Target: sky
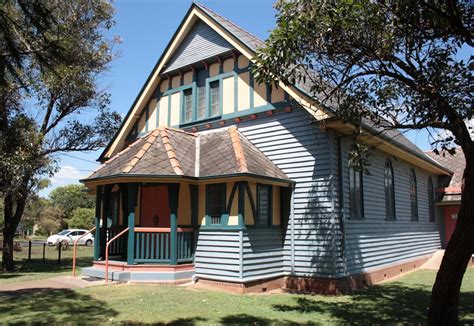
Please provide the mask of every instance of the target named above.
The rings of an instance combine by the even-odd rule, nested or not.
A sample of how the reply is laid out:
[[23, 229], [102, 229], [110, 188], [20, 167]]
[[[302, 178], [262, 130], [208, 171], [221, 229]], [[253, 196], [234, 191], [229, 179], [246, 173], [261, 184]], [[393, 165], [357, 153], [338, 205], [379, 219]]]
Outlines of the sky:
[[[122, 43], [116, 46], [117, 57], [112, 63], [109, 70], [99, 81], [99, 87], [108, 91], [111, 95], [111, 108], [125, 116], [151, 71], [192, 3], [190, 0], [116, 0], [114, 4], [116, 25], [108, 32], [107, 37], [111, 39], [117, 35], [122, 39]], [[266, 39], [275, 24], [275, 10], [273, 6], [274, 0], [203, 0], [199, 2], [262, 39]], [[95, 152], [62, 154], [57, 157], [59, 162], [59, 170], [51, 179], [51, 186], [41, 191], [40, 195], [47, 196], [53, 188], [73, 183], [77, 183], [98, 168], [99, 164], [96, 160], [100, 154], [100, 150]], [[430, 149], [426, 132], [414, 131], [407, 134], [410, 139], [421, 148], [425, 150]]]

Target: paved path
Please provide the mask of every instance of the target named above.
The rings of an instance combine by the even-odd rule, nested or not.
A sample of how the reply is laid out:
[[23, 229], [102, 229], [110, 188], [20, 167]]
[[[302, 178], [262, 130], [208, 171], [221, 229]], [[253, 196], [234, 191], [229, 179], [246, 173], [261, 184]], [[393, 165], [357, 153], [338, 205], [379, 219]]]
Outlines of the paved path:
[[37, 280], [14, 283], [6, 284], [0, 284], [0, 292], [7, 292], [23, 290], [30, 289], [70, 289], [83, 288], [98, 285], [105, 284], [104, 280], [95, 279], [91, 278], [86, 278], [67, 276], [61, 276], [52, 278]]

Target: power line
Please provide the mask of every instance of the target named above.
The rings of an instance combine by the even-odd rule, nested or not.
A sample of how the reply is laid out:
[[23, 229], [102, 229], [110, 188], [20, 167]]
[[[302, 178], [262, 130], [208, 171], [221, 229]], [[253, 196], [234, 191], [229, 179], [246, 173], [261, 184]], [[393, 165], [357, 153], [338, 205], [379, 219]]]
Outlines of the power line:
[[86, 172], [90, 172], [95, 170], [91, 169], [80, 169], [73, 167], [66, 166], [63, 166], [59, 168], [62, 169], [67, 169], [77, 171]]
[[62, 155], [76, 159], [84, 161], [91, 163], [98, 164], [98, 162], [89, 160], [82, 158], [76, 157], [72, 155], [64, 153], [60, 154]]

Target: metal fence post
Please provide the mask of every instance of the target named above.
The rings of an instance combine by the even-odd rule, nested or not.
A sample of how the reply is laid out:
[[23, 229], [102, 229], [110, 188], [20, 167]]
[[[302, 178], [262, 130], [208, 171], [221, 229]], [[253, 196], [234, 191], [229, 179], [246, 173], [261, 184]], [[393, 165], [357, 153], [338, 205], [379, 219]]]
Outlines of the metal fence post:
[[61, 252], [62, 244], [60, 241], [58, 251], [58, 264], [62, 263], [61, 262]]
[[28, 255], [28, 261], [31, 261], [31, 250], [32, 244], [31, 240], [29, 240], [29, 244]]

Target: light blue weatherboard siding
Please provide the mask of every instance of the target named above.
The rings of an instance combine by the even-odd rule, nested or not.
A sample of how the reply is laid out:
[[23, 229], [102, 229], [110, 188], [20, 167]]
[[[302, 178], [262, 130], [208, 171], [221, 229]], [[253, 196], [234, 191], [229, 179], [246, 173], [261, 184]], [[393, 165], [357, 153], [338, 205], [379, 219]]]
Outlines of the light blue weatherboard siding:
[[[429, 173], [415, 167], [418, 189], [418, 203], [419, 221], [411, 221], [409, 190], [409, 173], [412, 166], [407, 162], [397, 158], [391, 157], [394, 171], [396, 215], [396, 221], [385, 221], [384, 167], [388, 154], [376, 150], [373, 162], [368, 168], [370, 175], [364, 175], [363, 180], [364, 202], [364, 220], [350, 220], [349, 183], [347, 168], [347, 149], [349, 145], [349, 138], [343, 141], [344, 186], [344, 204], [346, 217], [344, 221], [345, 235], [345, 253], [347, 273], [352, 275], [374, 268], [430, 254], [441, 247], [443, 230], [442, 216], [440, 208], [436, 207], [436, 222], [429, 222], [428, 193], [427, 185]], [[432, 175], [433, 181], [436, 185], [438, 176]]]
[[166, 73], [188, 65], [216, 56], [216, 55], [230, 51], [233, 47], [215, 31], [205, 23], [200, 20], [198, 20], [191, 29], [175, 52], [171, 57], [166, 64], [166, 68], [162, 73]]
[[[332, 206], [330, 194], [334, 184], [331, 175], [332, 168], [330, 156], [329, 135], [312, 125], [309, 114], [301, 108], [289, 113], [278, 111], [272, 117], [262, 116], [255, 120], [245, 121], [239, 124], [239, 130], [257, 147], [286, 173], [289, 178], [296, 181], [295, 192], [295, 274], [301, 276], [333, 277], [342, 273], [343, 269], [340, 250], [341, 246], [340, 235], [333, 241], [334, 235], [339, 228], [331, 210]], [[220, 232], [200, 231], [196, 253], [196, 272], [199, 276], [217, 279], [239, 280], [241, 267], [244, 280], [266, 278], [291, 272], [290, 227], [284, 235], [281, 228], [275, 229], [250, 229], [243, 231], [243, 266], [239, 267], [239, 231]]]

